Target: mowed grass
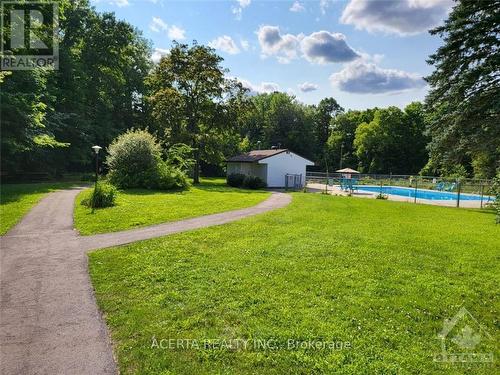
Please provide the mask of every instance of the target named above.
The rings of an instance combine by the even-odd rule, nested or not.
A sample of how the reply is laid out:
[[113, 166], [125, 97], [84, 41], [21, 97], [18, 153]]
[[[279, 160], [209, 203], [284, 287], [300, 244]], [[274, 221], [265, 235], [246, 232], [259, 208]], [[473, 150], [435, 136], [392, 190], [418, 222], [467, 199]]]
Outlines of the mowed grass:
[[[498, 373], [498, 363], [456, 365], [434, 362], [432, 358], [442, 350], [438, 334], [442, 330], [444, 319], [453, 317], [461, 306], [466, 307], [490, 335], [480, 331], [482, 339], [472, 352], [493, 353], [498, 362], [499, 264], [500, 226], [494, 224], [494, 215], [487, 212], [385, 201], [296, 193], [288, 207], [233, 223], [90, 253], [90, 272], [99, 305], [110, 329], [121, 374], [491, 374]], [[288, 340], [317, 343], [336, 343], [345, 349], [320, 348], [295, 348]], [[236, 343], [238, 339], [251, 341], [246, 348]], [[180, 344], [165, 340], [181, 338]], [[455, 346], [452, 351], [469, 352]]]
[[75, 184], [68, 182], [58, 182], [54, 183], [49, 183], [10, 184], [4, 184], [0, 186], [0, 235], [4, 234], [11, 228], [20, 221], [22, 217], [48, 193], [58, 189], [70, 187]]
[[88, 192], [81, 192], [76, 199], [74, 218], [76, 229], [83, 235], [111, 232], [130, 229], [165, 222], [173, 221], [231, 210], [253, 206], [263, 201], [269, 197], [271, 193], [264, 191], [258, 191], [233, 188], [227, 186], [224, 179], [202, 179], [202, 183], [191, 187], [189, 190], [172, 192], [137, 189], [124, 190], [119, 193], [116, 206], [92, 211], [80, 203]]

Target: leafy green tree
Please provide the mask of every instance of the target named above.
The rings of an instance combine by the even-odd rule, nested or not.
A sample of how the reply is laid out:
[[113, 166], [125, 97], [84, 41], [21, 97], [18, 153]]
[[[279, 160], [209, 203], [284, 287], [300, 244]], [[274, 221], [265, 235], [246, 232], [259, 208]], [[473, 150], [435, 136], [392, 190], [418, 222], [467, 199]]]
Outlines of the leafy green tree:
[[431, 34], [438, 35], [444, 39], [444, 44], [427, 61], [435, 66], [435, 71], [426, 79], [432, 87], [426, 99], [429, 116], [428, 134], [432, 137], [429, 146], [431, 158], [430, 164], [434, 169], [443, 173], [448, 173], [458, 164], [464, 165], [470, 170], [473, 164], [475, 174], [479, 176], [493, 176], [500, 163], [500, 77], [498, 73], [500, 64], [500, 40], [498, 36], [500, 31], [500, 0], [484, 1], [462, 0], [457, 2], [444, 25], [431, 30]]
[[354, 145], [361, 170], [370, 173], [384, 173], [413, 174], [421, 170], [427, 160], [425, 149], [426, 139], [423, 133], [425, 129], [424, 115], [421, 103], [411, 103], [403, 111], [396, 107], [391, 107], [384, 109], [377, 109], [371, 122], [364, 122], [357, 127], [355, 134]]
[[258, 147], [265, 148], [278, 147], [289, 148], [305, 157], [314, 159], [315, 155], [314, 124], [316, 112], [314, 107], [305, 105], [298, 102], [295, 97], [283, 92], [275, 92], [256, 95], [251, 100], [251, 106], [244, 115], [244, 119], [240, 129], [242, 138], [246, 137], [245, 146], [253, 149]]
[[70, 163], [76, 165], [90, 161], [89, 145], [93, 143], [107, 145], [119, 134], [132, 127], [145, 127], [145, 122], [142, 100], [145, 88], [144, 81], [150, 67], [149, 55], [151, 51], [148, 43], [129, 23], [117, 20], [112, 13], [99, 14], [87, 6], [75, 4], [66, 9], [65, 16], [61, 23], [64, 32], [60, 47], [61, 53], [60, 69], [56, 72], [53, 83], [58, 100], [56, 110], [66, 117], [65, 126], [59, 126], [58, 136], [72, 144], [64, 158]]
[[115, 136], [132, 127], [144, 127], [146, 122], [142, 98], [144, 94], [144, 81], [150, 66], [150, 47], [137, 30], [125, 22], [117, 20], [113, 14], [98, 14], [86, 0], [77, 1], [62, 0], [58, 2], [60, 16], [59, 51], [59, 70], [53, 71], [38, 69], [31, 71], [16, 71], [2, 74], [0, 85], [0, 107], [2, 140], [2, 170], [9, 172], [56, 171], [62, 169], [82, 170], [92, 161], [90, 146], [95, 143], [107, 146]]
[[[357, 127], [364, 122], [369, 122], [373, 120], [375, 109], [369, 109], [364, 111], [356, 111], [350, 110], [346, 112], [339, 114], [332, 119], [330, 124], [331, 132], [326, 145], [326, 158], [330, 170], [337, 170], [340, 166], [347, 167], [356, 168], [358, 164], [358, 159], [354, 149], [354, 140]], [[339, 161], [342, 156], [342, 163]]]
[[331, 132], [331, 124], [337, 116], [344, 112], [344, 109], [339, 105], [335, 99], [330, 97], [330, 98], [323, 98], [315, 109], [316, 112], [314, 122], [314, 133], [316, 145], [315, 146], [315, 152], [317, 160], [324, 160], [325, 148]]
[[224, 77], [227, 72], [221, 65], [223, 60], [212, 48], [194, 43], [191, 47], [186, 44], [175, 43], [169, 54], [164, 56], [148, 78], [148, 85], [150, 90], [148, 98], [154, 123], [154, 128], [166, 144], [185, 143], [194, 149], [194, 162], [193, 179], [194, 183], [199, 183], [200, 163], [202, 159], [209, 160], [216, 157], [219, 142], [223, 141], [226, 134], [237, 130], [233, 124], [236, 118], [237, 108], [244, 100], [245, 90], [239, 82]]
[[426, 133], [427, 115], [425, 111], [424, 106], [421, 102], [413, 102], [406, 106], [404, 110], [405, 125], [403, 134], [402, 134], [404, 146], [403, 150], [406, 160], [405, 167], [408, 171], [403, 173], [415, 173], [421, 170], [425, 166], [428, 161], [429, 156], [426, 147], [429, 141], [429, 139]]
[[48, 153], [55, 148], [68, 147], [67, 143], [61, 142], [55, 138], [54, 131], [48, 118], [53, 110], [54, 100], [47, 91], [47, 78], [51, 73], [43, 68], [30, 71], [18, 71], [6, 76], [0, 87], [1, 115], [1, 143], [2, 165], [3, 170], [10, 172], [22, 171], [24, 165], [30, 165], [34, 167], [40, 167], [43, 159], [46, 159]]

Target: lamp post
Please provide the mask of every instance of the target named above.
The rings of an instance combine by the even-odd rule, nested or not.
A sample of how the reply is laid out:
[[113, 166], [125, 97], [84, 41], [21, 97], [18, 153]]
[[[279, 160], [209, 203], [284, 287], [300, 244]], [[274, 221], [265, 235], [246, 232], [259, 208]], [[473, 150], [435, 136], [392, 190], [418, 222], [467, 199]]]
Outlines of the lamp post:
[[92, 148], [94, 151], [96, 156], [95, 159], [96, 163], [95, 178], [95, 188], [97, 187], [98, 177], [98, 158], [99, 152], [102, 147], [98, 146], [99, 145], [96, 145], [92, 146]]

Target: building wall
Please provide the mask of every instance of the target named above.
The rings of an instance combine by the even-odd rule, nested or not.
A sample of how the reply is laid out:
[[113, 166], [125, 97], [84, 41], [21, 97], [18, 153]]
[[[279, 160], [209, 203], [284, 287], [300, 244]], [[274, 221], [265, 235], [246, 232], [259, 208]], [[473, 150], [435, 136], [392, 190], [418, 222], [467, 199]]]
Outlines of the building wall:
[[247, 175], [260, 177], [264, 181], [267, 183], [267, 164], [249, 163], [233, 163], [229, 162], [227, 165], [227, 174], [239, 173]]
[[267, 164], [267, 178], [266, 180], [269, 187], [285, 187], [285, 174], [302, 174], [302, 185], [305, 185], [306, 166], [315, 164], [292, 152], [283, 152], [281, 153], [259, 161], [260, 164]]

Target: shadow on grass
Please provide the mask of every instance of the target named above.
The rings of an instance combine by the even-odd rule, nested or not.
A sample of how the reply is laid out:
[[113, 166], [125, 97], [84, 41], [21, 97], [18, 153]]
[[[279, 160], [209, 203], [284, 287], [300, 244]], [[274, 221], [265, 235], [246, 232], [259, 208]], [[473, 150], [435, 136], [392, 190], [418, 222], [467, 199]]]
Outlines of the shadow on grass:
[[475, 209], [469, 209], [470, 211], [480, 213], [489, 215], [494, 216], [496, 215], [496, 212], [494, 208], [481, 208], [483, 209], [477, 208], [473, 208]]
[[255, 190], [243, 189], [232, 187], [226, 185], [225, 180], [216, 179], [212, 180], [208, 179], [204, 179], [200, 184], [195, 185], [191, 185], [189, 189], [184, 190], [180, 189], [170, 190], [137, 189], [123, 189], [122, 191], [127, 194], [134, 195], [144, 195], [171, 194], [182, 194], [189, 193], [191, 189], [196, 189], [213, 193], [219, 193], [236, 192], [241, 194], [245, 194], [266, 193], [266, 190]]
[[41, 194], [48, 193], [54, 191], [58, 189], [75, 189], [82, 186], [87, 185], [84, 183], [79, 183], [79, 184], [71, 182], [55, 183], [48, 182], [46, 183], [37, 183], [15, 184], [2, 184], [0, 187], [0, 204], [12, 203], [20, 200], [23, 196], [31, 194]]

